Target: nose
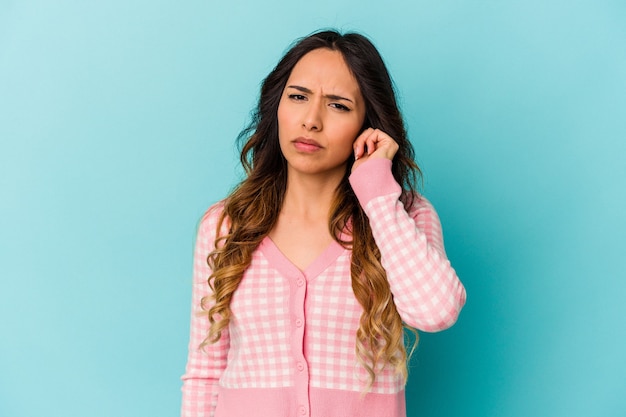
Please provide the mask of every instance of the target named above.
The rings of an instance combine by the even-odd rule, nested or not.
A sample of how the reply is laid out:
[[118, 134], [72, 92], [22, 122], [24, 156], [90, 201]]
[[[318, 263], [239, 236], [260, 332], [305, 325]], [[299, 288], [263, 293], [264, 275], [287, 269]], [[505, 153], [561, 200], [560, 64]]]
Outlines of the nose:
[[322, 115], [321, 103], [311, 102], [303, 116], [303, 120], [302, 125], [306, 130], [313, 131], [318, 131], [322, 130]]

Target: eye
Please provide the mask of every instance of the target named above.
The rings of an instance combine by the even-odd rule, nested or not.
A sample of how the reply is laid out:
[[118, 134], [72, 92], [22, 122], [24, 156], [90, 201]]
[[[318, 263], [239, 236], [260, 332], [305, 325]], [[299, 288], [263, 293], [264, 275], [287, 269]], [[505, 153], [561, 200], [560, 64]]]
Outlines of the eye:
[[307, 98], [303, 95], [299, 94], [290, 94], [288, 97], [293, 100], [296, 101], [301, 101], [306, 99]]
[[343, 111], [350, 111], [350, 109], [346, 106], [340, 103], [331, 103], [330, 106], [338, 110]]

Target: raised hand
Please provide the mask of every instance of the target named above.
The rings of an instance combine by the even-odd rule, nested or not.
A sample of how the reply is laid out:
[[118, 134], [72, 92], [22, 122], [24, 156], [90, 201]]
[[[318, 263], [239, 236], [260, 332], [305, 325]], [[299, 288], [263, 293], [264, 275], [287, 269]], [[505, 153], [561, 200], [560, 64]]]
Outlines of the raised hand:
[[393, 138], [384, 132], [378, 129], [368, 128], [359, 135], [353, 144], [354, 153], [355, 157], [355, 161], [352, 167], [352, 172], [356, 169], [364, 162], [371, 158], [384, 158], [392, 160], [399, 147]]

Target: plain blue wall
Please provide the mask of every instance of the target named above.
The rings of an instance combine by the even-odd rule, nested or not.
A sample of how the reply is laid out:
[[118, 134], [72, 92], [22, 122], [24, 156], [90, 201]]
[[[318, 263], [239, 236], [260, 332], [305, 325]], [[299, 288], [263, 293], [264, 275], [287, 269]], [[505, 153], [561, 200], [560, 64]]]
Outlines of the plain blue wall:
[[178, 415], [188, 332], [191, 256], [196, 222], [206, 207], [224, 196], [239, 176], [233, 143], [256, 99], [259, 84], [292, 40], [324, 26], [361, 30], [375, 41], [395, 78], [411, 136], [425, 174], [425, 192], [437, 208], [443, 221], [448, 254], [468, 289], [469, 301], [456, 327], [439, 334], [424, 334], [414, 360], [408, 389], [410, 417], [620, 416], [626, 414], [626, 241], [626, 161], [626, 3], [622, 1], [356, 1], [215, 1], [111, 0], [107, 2], [0, 0], [0, 417], [123, 417]]

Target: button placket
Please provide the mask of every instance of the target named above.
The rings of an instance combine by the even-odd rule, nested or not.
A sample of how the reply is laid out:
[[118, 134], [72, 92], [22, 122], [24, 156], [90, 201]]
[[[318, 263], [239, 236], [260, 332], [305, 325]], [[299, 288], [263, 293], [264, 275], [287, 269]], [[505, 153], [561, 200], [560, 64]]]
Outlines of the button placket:
[[292, 348], [295, 361], [295, 384], [297, 415], [303, 417], [310, 415], [309, 400], [309, 378], [308, 365], [304, 353], [305, 316], [304, 311], [305, 302], [307, 287], [307, 282], [304, 276], [295, 277], [295, 286], [293, 287], [293, 292], [291, 316], [292, 340]]

